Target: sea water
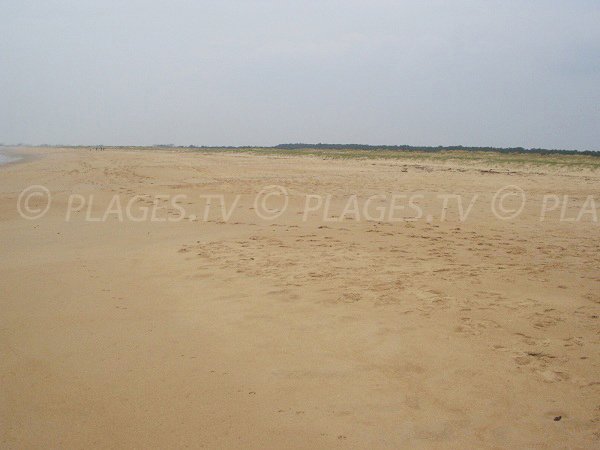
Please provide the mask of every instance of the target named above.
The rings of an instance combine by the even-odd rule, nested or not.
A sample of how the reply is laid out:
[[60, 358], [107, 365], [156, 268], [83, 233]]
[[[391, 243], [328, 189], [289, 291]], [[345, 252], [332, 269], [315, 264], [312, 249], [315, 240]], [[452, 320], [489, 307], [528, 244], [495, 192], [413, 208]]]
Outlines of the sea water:
[[20, 159], [20, 157], [6, 154], [5, 152], [4, 154], [0, 148], [0, 165], [16, 161]]

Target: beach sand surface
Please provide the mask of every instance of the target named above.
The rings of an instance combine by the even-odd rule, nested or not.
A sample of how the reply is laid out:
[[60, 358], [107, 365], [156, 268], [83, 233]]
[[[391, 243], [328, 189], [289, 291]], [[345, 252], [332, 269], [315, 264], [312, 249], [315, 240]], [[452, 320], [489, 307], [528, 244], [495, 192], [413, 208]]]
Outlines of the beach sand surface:
[[[544, 194], [569, 195], [564, 217], [576, 217], [589, 196], [599, 196], [600, 172], [577, 167], [431, 158], [353, 159], [154, 149], [22, 149], [27, 161], [0, 168], [0, 448], [482, 448], [598, 448], [600, 444], [600, 226], [588, 214], [580, 221], [559, 221], [560, 209], [539, 220]], [[353, 194], [359, 203], [379, 194], [383, 205], [394, 194], [420, 193], [424, 216], [414, 221], [335, 219]], [[49, 212], [37, 220], [25, 220], [16, 209], [20, 193], [30, 185], [44, 185], [53, 195]], [[490, 208], [495, 192], [507, 185], [519, 186], [528, 195], [523, 211], [513, 220], [498, 220]], [[274, 220], [259, 218], [253, 199], [265, 186], [284, 186], [288, 207]], [[478, 196], [466, 219], [461, 221], [454, 202], [448, 205], [442, 222], [439, 194], [462, 195], [465, 209]], [[306, 213], [306, 195], [330, 196], [330, 210]], [[232, 217], [225, 219], [215, 207], [204, 217], [207, 194], [221, 197]], [[140, 213], [158, 201], [162, 207], [155, 214], [164, 221], [144, 220]], [[86, 204], [67, 218], [71, 193]], [[136, 221], [118, 215], [131, 200]], [[44, 208], [42, 197], [35, 197], [28, 206]], [[266, 201], [270, 206], [283, 198], [274, 195]]]

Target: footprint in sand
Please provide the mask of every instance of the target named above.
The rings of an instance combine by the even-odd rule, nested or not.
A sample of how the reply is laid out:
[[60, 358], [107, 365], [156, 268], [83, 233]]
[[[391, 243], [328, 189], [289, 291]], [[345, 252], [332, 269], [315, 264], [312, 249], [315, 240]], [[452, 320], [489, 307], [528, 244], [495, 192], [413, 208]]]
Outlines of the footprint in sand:
[[362, 297], [359, 293], [355, 292], [346, 292], [342, 294], [341, 294], [334, 303], [354, 303], [359, 302], [362, 298]]

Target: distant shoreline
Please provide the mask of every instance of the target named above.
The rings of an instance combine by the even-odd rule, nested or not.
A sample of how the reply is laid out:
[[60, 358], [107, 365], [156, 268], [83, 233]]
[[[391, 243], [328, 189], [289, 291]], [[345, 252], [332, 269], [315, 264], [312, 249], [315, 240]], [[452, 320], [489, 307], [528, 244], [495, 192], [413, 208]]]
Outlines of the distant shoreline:
[[8, 154], [4, 151], [0, 149], [0, 165], [2, 165], [16, 162], [23, 158], [21, 158], [21, 157]]
[[0, 147], [0, 167], [8, 166], [14, 164], [19, 164], [35, 158], [37, 156], [21, 153], [16, 149], [12, 147]]
[[188, 149], [211, 150], [248, 150], [257, 149], [279, 151], [319, 150], [348, 151], [380, 151], [404, 153], [418, 152], [423, 153], [458, 152], [474, 152], [527, 155], [579, 155], [600, 157], [600, 150], [549, 149], [541, 148], [507, 147], [475, 146], [464, 146], [460, 145], [442, 146], [385, 145], [355, 144], [335, 144], [319, 143], [315, 144], [305, 143], [287, 143], [270, 146], [252, 145], [228, 146], [158, 144], [152, 145], [57, 145], [21, 145], [25, 147], [68, 148], [88, 148], [92, 149], [100, 147], [104, 149], [119, 149], [123, 148], [150, 149], [154, 148], [161, 149]]

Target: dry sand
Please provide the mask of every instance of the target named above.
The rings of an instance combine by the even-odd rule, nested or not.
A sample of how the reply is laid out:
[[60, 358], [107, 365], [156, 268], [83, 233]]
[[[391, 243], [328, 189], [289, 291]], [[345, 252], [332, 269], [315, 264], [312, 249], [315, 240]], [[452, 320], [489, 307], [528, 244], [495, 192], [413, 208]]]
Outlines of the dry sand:
[[[600, 442], [599, 316], [600, 312], [600, 226], [589, 217], [577, 222], [559, 221], [557, 209], [544, 222], [539, 221], [543, 194], [570, 195], [567, 216], [575, 217], [589, 195], [599, 196], [600, 172], [544, 166], [427, 159], [367, 160], [154, 150], [20, 149], [34, 159], [0, 168], [0, 448], [598, 448]], [[331, 194], [332, 210], [341, 210], [353, 193], [360, 202], [374, 194], [423, 193], [422, 205], [433, 218], [407, 222], [351, 220], [325, 222], [316, 213], [303, 222], [304, 194]], [[69, 194], [94, 195], [89, 217], [101, 218], [115, 193], [125, 202], [136, 195], [135, 207], [151, 205], [155, 195], [187, 195], [177, 204], [186, 210], [185, 219], [171, 222], [131, 221], [110, 213], [105, 221], [86, 221], [86, 209], [65, 220]], [[501, 221], [490, 212], [490, 200], [499, 187], [518, 184], [528, 194], [525, 209], [515, 220]], [[289, 208], [274, 222], [258, 218], [251, 198], [266, 185], [282, 185], [288, 192]], [[53, 196], [49, 212], [38, 220], [24, 220], [16, 210], [19, 193], [32, 183], [47, 186]], [[452, 206], [442, 223], [436, 195], [447, 193], [481, 197], [463, 223]], [[201, 195], [224, 194], [228, 209], [238, 193], [242, 197], [229, 221], [211, 213], [204, 221]], [[175, 221], [178, 211], [173, 204], [159, 212]]]

